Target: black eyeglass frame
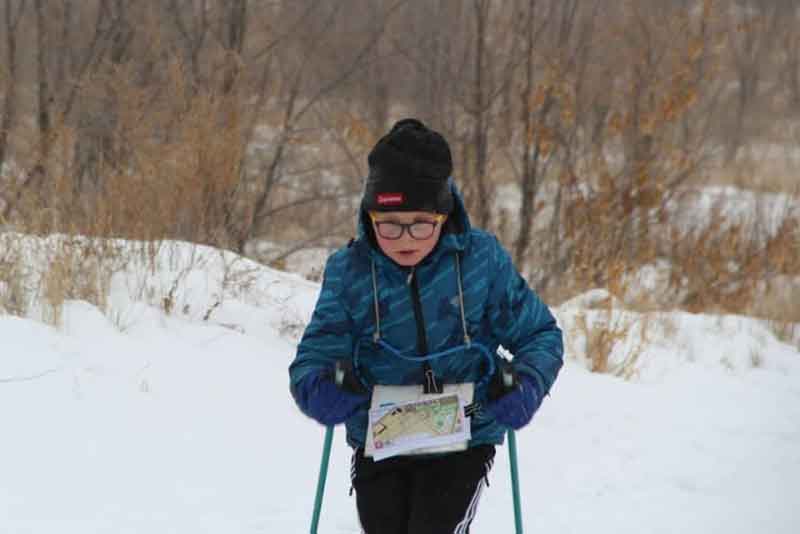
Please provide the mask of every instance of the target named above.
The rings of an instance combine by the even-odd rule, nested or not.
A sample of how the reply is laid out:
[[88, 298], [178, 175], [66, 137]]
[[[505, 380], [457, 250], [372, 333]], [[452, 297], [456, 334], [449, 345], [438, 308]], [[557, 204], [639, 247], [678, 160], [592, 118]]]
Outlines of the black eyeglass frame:
[[[402, 223], [391, 221], [378, 221], [374, 214], [370, 213], [370, 217], [377, 230], [378, 235], [384, 239], [389, 240], [399, 240], [406, 231], [412, 239], [420, 241], [426, 240], [431, 238], [435, 231], [436, 226], [440, 224], [446, 219], [446, 215], [437, 214], [434, 221], [415, 221], [411, 223]], [[386, 236], [381, 230], [381, 225], [391, 225], [395, 227], [400, 227], [400, 232], [394, 237]], [[421, 226], [430, 228], [429, 233], [423, 237], [419, 237], [415, 235], [412, 229], [415, 225], [418, 229]]]

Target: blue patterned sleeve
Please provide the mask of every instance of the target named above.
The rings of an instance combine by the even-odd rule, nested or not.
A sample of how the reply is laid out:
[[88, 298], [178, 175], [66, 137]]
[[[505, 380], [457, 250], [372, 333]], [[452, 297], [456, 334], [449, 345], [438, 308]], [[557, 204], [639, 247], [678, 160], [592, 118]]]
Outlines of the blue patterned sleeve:
[[494, 336], [498, 339], [503, 347], [513, 354], [513, 365], [515, 370], [535, 378], [542, 394], [547, 394], [552, 386], [563, 363], [563, 343], [562, 332], [550, 310], [530, 287], [514, 266], [510, 255], [495, 238], [493, 242], [492, 266], [489, 299], [489, 316]]
[[290, 384], [293, 396], [297, 399], [296, 387], [306, 376], [322, 371], [331, 371], [336, 360], [352, 356], [353, 347], [352, 320], [344, 304], [342, 296], [344, 285], [343, 276], [346, 272], [343, 255], [339, 252], [330, 257], [326, 264], [321, 290], [310, 322], [307, 326], [297, 349], [295, 358], [289, 368]]

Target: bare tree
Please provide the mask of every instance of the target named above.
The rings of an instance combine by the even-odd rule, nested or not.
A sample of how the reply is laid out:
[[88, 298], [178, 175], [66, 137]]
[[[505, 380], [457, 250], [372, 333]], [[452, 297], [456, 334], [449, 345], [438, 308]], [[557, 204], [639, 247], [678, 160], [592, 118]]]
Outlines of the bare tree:
[[49, 46], [47, 17], [43, 0], [34, 0], [34, 8], [36, 24], [36, 46], [37, 102], [38, 107], [36, 115], [36, 122], [39, 133], [39, 156], [41, 161], [45, 162], [49, 156], [52, 136], [52, 115], [51, 110], [52, 98], [48, 74], [49, 52], [51, 48]]
[[170, 0], [163, 6], [169, 19], [172, 23], [178, 34], [175, 45], [180, 51], [180, 57], [184, 57], [189, 66], [188, 72], [193, 90], [203, 84], [201, 70], [201, 53], [210, 33], [209, 6], [209, 0]]
[[[112, 169], [120, 169], [125, 166], [126, 141], [116, 136], [120, 110], [120, 104], [114, 89], [113, 72], [128, 61], [135, 33], [131, 10], [125, 0], [116, 0], [107, 7], [106, 13], [108, 18], [103, 22], [109, 26], [105, 31], [107, 46], [95, 62], [90, 73], [100, 78], [99, 74], [103, 69], [110, 70], [103, 83], [99, 78], [95, 83], [93, 91], [87, 91], [79, 98], [80, 104], [76, 112], [76, 129], [77, 137], [74, 156], [76, 194], [80, 194], [91, 189], [96, 190], [102, 186], [102, 172]], [[107, 55], [107, 59], [103, 60], [103, 55]]]
[[487, 116], [488, 112], [488, 86], [491, 81], [484, 79], [488, 74], [488, 70], [484, 70], [484, 65], [487, 60], [486, 54], [487, 48], [487, 28], [491, 5], [490, 0], [473, 0], [473, 8], [475, 28], [475, 43], [473, 69], [472, 102], [466, 108], [473, 121], [470, 144], [466, 152], [467, 158], [468, 172], [473, 182], [478, 200], [471, 205], [478, 207], [478, 215], [477, 219], [480, 226], [487, 227], [491, 219], [491, 203], [490, 189], [487, 184], [488, 179], [486, 175], [489, 145], [488, 134], [490, 122]]
[[511, 34], [502, 29], [513, 23], [514, 10], [501, 11], [492, 0], [474, 0], [463, 13], [464, 23], [469, 25], [471, 33], [465, 33], [462, 51], [464, 62], [454, 68], [453, 79], [458, 84], [453, 93], [459, 115], [467, 118], [467, 124], [451, 133], [460, 154], [465, 200], [480, 227], [490, 228], [493, 223], [494, 188], [490, 182], [490, 171], [493, 131], [508, 84], [512, 83], [515, 66], [520, 56], [514, 52], [517, 46]]
[[222, 84], [222, 94], [228, 94], [233, 90], [235, 82], [239, 75], [241, 64], [240, 60], [244, 48], [245, 38], [247, 34], [248, 12], [248, 0], [229, 0], [224, 5], [224, 9], [220, 31], [220, 41], [225, 51], [224, 62], [224, 76]]
[[[382, 59], [382, 49], [383, 39], [379, 39], [370, 51], [363, 77], [359, 77], [358, 85], [363, 87], [362, 100], [367, 102], [369, 111], [368, 119], [372, 132], [378, 132], [384, 129], [388, 121], [391, 95], [390, 73]], [[373, 1], [367, 4], [370, 27], [379, 27], [384, 16], [381, 2]]]
[[[542, 236], [534, 282], [540, 291], [577, 284], [582, 287], [606, 287], [615, 274], [653, 260], [654, 254], [670, 252], [659, 246], [659, 227], [670, 199], [685, 181], [696, 174], [711, 146], [706, 116], [688, 124], [685, 120], [704, 100], [697, 94], [710, 86], [710, 70], [702, 61], [708, 62], [715, 42], [703, 34], [708, 13], [675, 4], [668, 5], [658, 2], [626, 3], [613, 12], [600, 14], [598, 2], [594, 6], [583, 3], [574, 14], [568, 2], [559, 3], [549, 24], [548, 42], [557, 45], [552, 49], [540, 46], [545, 57], [552, 58], [558, 76], [542, 77], [533, 108], [534, 132], [545, 131], [554, 147], [543, 151], [548, 157], [536, 154], [537, 144], [529, 144], [528, 150], [540, 166], [534, 169], [541, 180], [543, 169], [555, 182], [543, 198], [549, 209], [549, 223], [537, 235]], [[568, 28], [572, 37], [564, 42], [557, 37]], [[549, 118], [543, 114], [549, 97], [552, 101]]]
[[[396, 115], [417, 115], [451, 140], [457, 176], [476, 224], [499, 232], [530, 279], [541, 289], [565, 285], [582, 268], [593, 285], [604, 283], [611, 259], [633, 265], [662, 252], [653, 233], [671, 197], [703, 166], [704, 158], [730, 134], [740, 136], [733, 144], [747, 145], [759, 134], [756, 121], [769, 122], [752, 110], [800, 104], [800, 58], [794, 45], [796, 8], [789, 0], [626, 0], [620, 3], [603, 0], [428, 0], [253, 1], [171, 0], [144, 3], [121, 0], [1, 0], [3, 69], [0, 163], [13, 159], [28, 169], [20, 193], [31, 197], [18, 221], [35, 210], [86, 232], [187, 239], [245, 251], [247, 244], [262, 239], [282, 241], [285, 255], [297, 246], [332, 245], [344, 239], [360, 188], [366, 151]], [[520, 209], [499, 216], [493, 197], [498, 184], [512, 181], [519, 191]], [[743, 25], [723, 43], [719, 23]], [[108, 221], [113, 230], [71, 224], [94, 219]], [[518, 233], [504, 232], [503, 223], [518, 225]], [[786, 43], [771, 55], [770, 43]], [[723, 124], [723, 108], [733, 120]]]
[[[314, 56], [320, 51], [333, 23], [341, 13], [337, 6], [319, 12], [324, 17], [315, 25], [308, 25], [303, 35], [302, 54], [283, 77], [281, 85], [285, 91], [280, 98], [283, 105], [279, 127], [269, 158], [262, 161], [256, 174], [260, 179], [256, 186], [256, 193], [248, 196], [246, 217], [237, 219], [240, 223], [231, 231], [237, 238], [233, 249], [242, 251], [248, 241], [264, 232], [275, 211], [275, 207], [270, 207], [275, 189], [288, 178], [283, 174], [286, 157], [302, 122], [310, 112], [326, 98], [332, 96], [335, 91], [364, 69], [380, 39], [391, 14], [405, 3], [400, 0], [387, 7], [380, 17], [381, 23], [371, 28], [358, 48], [337, 68], [333, 77], [313, 84], [307, 92]], [[307, 21], [318, 7], [316, 2], [311, 2], [308, 9], [301, 10], [299, 17]], [[266, 98], [260, 98], [260, 102], [266, 102]], [[267, 87], [262, 84], [262, 91]]]
[[733, 160], [746, 138], [745, 126], [759, 94], [769, 60], [776, 43], [777, 27], [781, 14], [775, 1], [766, 2], [759, 0], [737, 0], [727, 11], [731, 35], [730, 44], [732, 69], [737, 83], [733, 122], [728, 129], [728, 137], [727, 160]]
[[[579, 4], [576, 0], [544, 3], [530, 0], [521, 26], [520, 37], [524, 41], [523, 81], [520, 106], [522, 132], [519, 177], [521, 201], [517, 219], [520, 226], [514, 245], [514, 259], [520, 265], [525, 264], [537, 213], [536, 202], [542, 181], [559, 153], [565, 158], [575, 153], [571, 146], [576, 139], [574, 133], [578, 125], [575, 116], [575, 99], [568, 96], [567, 90], [568, 84], [574, 84], [573, 96], [579, 94], [584, 77], [580, 68], [586, 65], [585, 53], [590, 45], [595, 12], [585, 18], [586, 24], [580, 27]], [[552, 220], [557, 221], [559, 215], [555, 209]], [[548, 43], [541, 42], [542, 37], [548, 37]], [[557, 31], [545, 32], [550, 26]], [[577, 33], [581, 34], [579, 40], [573, 37]]]
[[778, 55], [779, 63], [779, 78], [788, 95], [788, 105], [792, 116], [800, 116], [800, 11], [796, 3], [790, 0], [778, 2], [780, 13], [778, 35], [775, 39], [780, 43]]
[[18, 27], [26, 7], [26, 0], [15, 2], [11, 0], [5, 0], [3, 13], [4, 19], [5, 41], [5, 71], [3, 75], [4, 83], [2, 117], [0, 121], [0, 169], [1, 171], [6, 161], [8, 137], [15, 123], [17, 107], [17, 90], [20, 80], [17, 53]]

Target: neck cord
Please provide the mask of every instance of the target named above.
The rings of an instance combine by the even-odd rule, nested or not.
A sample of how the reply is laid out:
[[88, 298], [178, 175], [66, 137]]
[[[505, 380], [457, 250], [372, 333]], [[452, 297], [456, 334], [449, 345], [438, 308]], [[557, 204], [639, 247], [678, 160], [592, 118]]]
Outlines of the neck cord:
[[[468, 333], [466, 324], [462, 276], [459, 256], [456, 252], [455, 259], [459, 297], [459, 306], [464, 339], [464, 344], [452, 348], [422, 356], [406, 356], [381, 338], [380, 318], [376, 267], [374, 259], [371, 260], [371, 265], [373, 288], [373, 297], [376, 329], [373, 335], [373, 342], [382, 347], [395, 356], [406, 361], [424, 362], [436, 359], [467, 349], [473, 348], [478, 350], [487, 360], [487, 373], [476, 383], [476, 387], [485, 386], [491, 378], [495, 371], [495, 362], [488, 348], [482, 344], [472, 341]], [[359, 372], [359, 359], [361, 342], [357, 342], [354, 351], [354, 368], [356, 376], [366, 388], [371, 389]]]

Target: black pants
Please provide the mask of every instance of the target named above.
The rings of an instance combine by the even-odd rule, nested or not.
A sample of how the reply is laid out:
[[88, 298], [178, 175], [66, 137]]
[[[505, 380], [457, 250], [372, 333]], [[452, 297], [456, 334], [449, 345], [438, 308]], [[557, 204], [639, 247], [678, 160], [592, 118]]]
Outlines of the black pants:
[[470, 525], [475, 514], [480, 496], [495, 455], [495, 448], [491, 445], [482, 445], [463, 451], [434, 456], [406, 456], [394, 457], [377, 462], [363, 456], [363, 449], [358, 449], [353, 455], [351, 471], [361, 525], [366, 534], [468, 534]]

